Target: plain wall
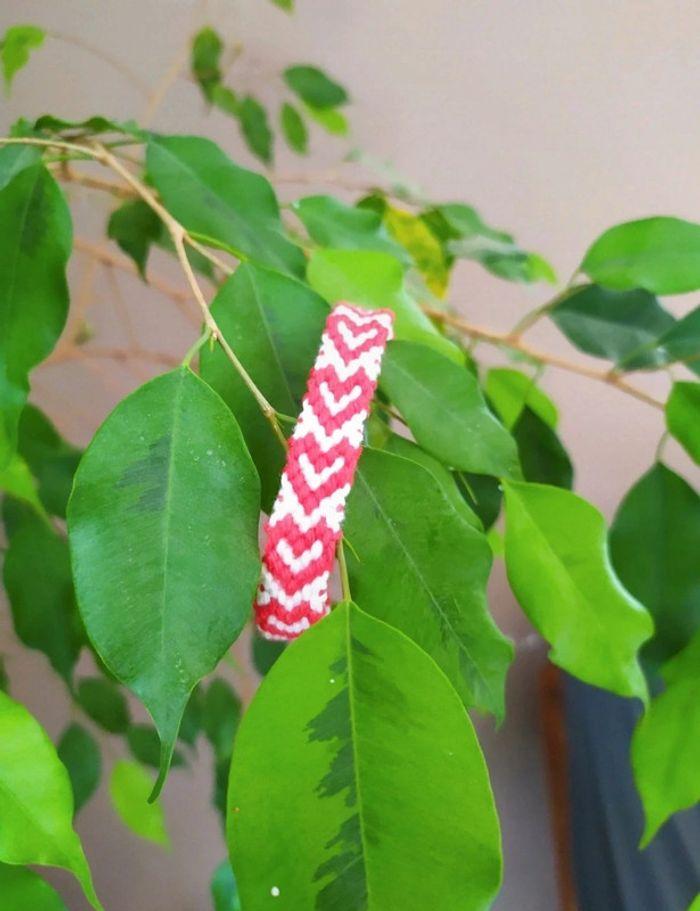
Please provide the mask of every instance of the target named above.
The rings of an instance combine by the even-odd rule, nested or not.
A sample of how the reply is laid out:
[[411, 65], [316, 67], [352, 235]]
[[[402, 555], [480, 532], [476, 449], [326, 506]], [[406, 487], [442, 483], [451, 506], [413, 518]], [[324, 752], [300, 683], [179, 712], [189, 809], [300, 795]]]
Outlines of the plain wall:
[[[675, 1], [435, 0], [298, 0], [298, 13], [289, 18], [266, 0], [197, 4], [188, 0], [123, 0], [119, 4], [87, 0], [5, 0], [0, 11], [0, 28], [29, 21], [78, 38], [122, 62], [152, 88], [182, 50], [195, 27], [211, 20], [231, 42], [244, 41], [249, 53], [230, 73], [233, 87], [264, 85], [259, 94], [272, 101], [281, 94], [276, 75], [288, 63], [310, 61], [326, 67], [351, 89], [352, 143], [315, 138], [308, 161], [280, 150], [276, 167], [283, 199], [335, 188], [316, 177], [331, 170], [371, 184], [367, 169], [339, 162], [352, 146], [388, 164], [434, 199], [468, 201], [492, 224], [513, 231], [525, 247], [546, 254], [566, 280], [597, 233], [613, 223], [654, 213], [700, 218], [700, 120], [698, 115], [700, 5]], [[497, 734], [489, 722], [478, 722], [503, 821], [506, 873], [497, 911], [553, 911], [557, 907], [538, 714], [537, 683], [545, 651], [518, 610], [497, 567], [493, 585], [493, 611], [502, 627], [522, 644], [508, 682], [508, 720]], [[221, 832], [209, 805], [211, 755], [204, 745], [193, 771], [172, 774], [164, 798], [173, 844], [171, 853], [139, 842], [113, 818], [104, 787], [78, 820], [99, 890], [108, 911], [203, 911], [211, 872], [225, 853]], [[561, 434], [576, 462], [578, 490], [611, 515], [625, 490], [651, 463], [664, 424], [661, 413], [602, 384], [550, 369], [541, 382], [561, 407]], [[3, 131], [16, 118], [49, 112], [72, 119], [100, 112], [117, 118], [140, 117], [147, 104], [134, 83], [84, 49], [52, 39], [32, 60], [0, 113]], [[71, 270], [74, 301], [92, 304], [87, 317], [100, 345], [124, 346], [132, 341], [121, 320], [125, 308], [142, 346], [181, 355], [196, 335], [196, 313], [189, 320], [129, 276], [118, 275], [119, 300], [109, 275], [78, 254]], [[83, 444], [119, 398], [154, 372], [153, 364], [82, 361], [37, 370], [33, 395], [71, 439]], [[548, 288], [514, 286], [489, 277], [475, 265], [461, 265], [450, 298], [471, 321], [505, 331], [527, 309], [548, 299]], [[42, 655], [18, 650], [3, 608], [0, 627], [15, 696], [26, 702], [54, 736], [65, 726], [69, 708]], [[162, 131], [210, 134], [243, 164], [254, 164], [241, 146], [235, 125], [217, 113], [208, 116], [194, 86], [182, 78], [172, 87], [153, 124]], [[79, 235], [101, 230], [112, 203], [107, 196], [71, 188]], [[541, 324], [531, 334], [532, 343], [584, 363], [552, 326]], [[87, 907], [68, 878], [59, 874], [72, 911]], [[690, 477], [693, 469], [674, 444], [668, 444], [667, 459]], [[640, 384], [662, 396], [667, 378], [640, 378]], [[180, 282], [172, 265], [156, 257], [157, 270]], [[477, 351], [488, 363], [503, 360], [483, 344]], [[114, 740], [105, 747], [107, 764], [120, 753]], [[289, 183], [289, 176], [307, 174], [306, 183]], [[678, 312], [690, 302], [676, 299], [669, 305]]]

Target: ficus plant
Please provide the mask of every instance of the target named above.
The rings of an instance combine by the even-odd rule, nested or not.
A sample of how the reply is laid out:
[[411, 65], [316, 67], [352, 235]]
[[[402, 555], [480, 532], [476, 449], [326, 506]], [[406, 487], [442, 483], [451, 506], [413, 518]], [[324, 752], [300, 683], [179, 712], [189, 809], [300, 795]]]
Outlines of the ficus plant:
[[[645, 846], [670, 816], [700, 800], [700, 499], [690, 483], [663, 462], [663, 446], [670, 435], [700, 464], [700, 307], [674, 317], [661, 299], [700, 290], [700, 225], [664, 215], [616, 225], [592, 241], [571, 281], [561, 287], [550, 263], [486, 222], [469, 204], [428, 199], [386, 174], [356, 189], [353, 201], [316, 193], [280, 205], [270, 164], [280, 136], [298, 154], [307, 155], [316, 129], [332, 133], [347, 154], [349, 92], [313, 64], [293, 62], [281, 75], [278, 113], [238, 91], [231, 65], [246, 49], [230, 48], [209, 25], [193, 36], [188, 71], [214, 115], [232, 117], [265, 171], [246, 170], [207, 137], [158, 133], [147, 124], [93, 115], [74, 123], [53, 114], [17, 122], [0, 142], [0, 483], [6, 543], [3, 577], [14, 630], [20, 643], [45, 654], [76, 710], [56, 744], [11, 692], [11, 676], [3, 671], [0, 698], [0, 889], [5, 909], [57, 910], [65, 905], [36, 867], [62, 867], [74, 873], [94, 909], [103, 907], [73, 820], [101, 782], [105, 741], [121, 756], [104, 771], [115, 812], [136, 835], [166, 845], [169, 836], [158, 794], [206, 739], [213, 753], [213, 800], [225, 824], [230, 857], [212, 876], [212, 897], [216, 911], [384, 911], [433, 907], [446, 911], [484, 911], [498, 895], [502, 866], [498, 816], [471, 714], [504, 718], [504, 686], [515, 649], [488, 612], [487, 587], [494, 560], [503, 560], [516, 601], [550, 648], [549, 660], [583, 682], [641, 703], [631, 760], [646, 815]], [[338, 301], [393, 311], [394, 323], [344, 524], [337, 603], [330, 614], [286, 647], [250, 632], [251, 609], [260, 574], [259, 522], [277, 496], [285, 454], [327, 316]], [[83, 319], [72, 320], [66, 271], [74, 245], [69, 202], [75, 185], [114, 200], [103, 242], [79, 240], [80, 248], [109, 268], [130, 271], [196, 319], [188, 351], [152, 353], [158, 373], [116, 405], [83, 453], [30, 400], [31, 373], [44, 362], [82, 352], [108, 358], [124, 354], [97, 345]], [[625, 495], [609, 531], [598, 509], [575, 493], [573, 464], [557, 432], [558, 409], [540, 383], [549, 368], [576, 372], [658, 410], [660, 442], [655, 459]], [[499, 280], [556, 287], [507, 334], [476, 326], [450, 307], [450, 277], [467, 262]], [[262, 684], [247, 707], [218, 669], [246, 628]], [[39, 26], [17, 25], [4, 34], [0, 54], [7, 86], [48, 36]], [[523, 336], [540, 319], [551, 320], [576, 350], [601, 360], [600, 368], [533, 348]], [[670, 380], [666, 401], [649, 394], [632, 374], [661, 370]], [[152, 270], [154, 252], [177, 263], [183, 280], [176, 288]], [[503, 366], [484, 368], [479, 357], [486, 346], [501, 353]], [[151, 120], [171, 78], [155, 90], [146, 120]], [[76, 674], [78, 657], [91, 654], [92, 672]], [[142, 703], [151, 721], [134, 721], [134, 701]], [[290, 13], [293, 0], [274, 0]]]

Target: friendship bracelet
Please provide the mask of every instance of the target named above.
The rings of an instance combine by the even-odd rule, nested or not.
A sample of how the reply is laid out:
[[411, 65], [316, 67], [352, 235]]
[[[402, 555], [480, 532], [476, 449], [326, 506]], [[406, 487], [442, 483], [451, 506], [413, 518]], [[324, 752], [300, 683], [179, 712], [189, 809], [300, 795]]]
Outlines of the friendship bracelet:
[[380, 372], [381, 360], [388, 340], [392, 337], [393, 313], [388, 310], [365, 310], [342, 303], [335, 307], [327, 319], [318, 356], [308, 381], [301, 413], [292, 436], [280, 487], [267, 527], [267, 539], [263, 557], [261, 581], [255, 602], [256, 624], [264, 637], [276, 640], [292, 640], [330, 611], [328, 588], [349, 494], [362, 447], [364, 428]]

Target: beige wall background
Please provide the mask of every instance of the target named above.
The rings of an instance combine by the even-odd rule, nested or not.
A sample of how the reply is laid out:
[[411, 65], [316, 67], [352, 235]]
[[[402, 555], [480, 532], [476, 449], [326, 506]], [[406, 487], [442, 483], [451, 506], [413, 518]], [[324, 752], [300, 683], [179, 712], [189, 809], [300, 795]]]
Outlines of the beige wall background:
[[[211, 20], [231, 42], [243, 41], [248, 54], [230, 73], [235, 87], [264, 83], [261, 96], [278, 98], [276, 75], [287, 63], [311, 61], [326, 67], [352, 90], [352, 145], [391, 165], [435, 199], [471, 201], [491, 223], [514, 231], [525, 246], [545, 253], [566, 280], [594, 236], [614, 222], [660, 212], [700, 219], [700, 120], [698, 116], [700, 6], [688, 0], [431, 0], [347, 0], [299, 0], [296, 16], [287, 17], [266, 0], [220, 0], [206, 5], [188, 0], [123, 0], [119, 4], [87, 0], [4, 0], [0, 9], [0, 30], [15, 22], [35, 22], [122, 61], [142, 84], [153, 87], [177, 58], [194, 28]], [[509, 718], [498, 733], [489, 722], [478, 722], [503, 820], [506, 876], [497, 911], [555, 911], [556, 903], [536, 687], [545, 652], [518, 611], [497, 568], [493, 588], [493, 610], [504, 629], [521, 643], [508, 683]], [[204, 745], [191, 771], [172, 774], [164, 798], [173, 844], [171, 853], [138, 842], [113, 817], [104, 786], [78, 821], [107, 911], [201, 911], [209, 907], [208, 880], [225, 851], [221, 833], [209, 805], [211, 755]], [[651, 463], [663, 427], [660, 413], [606, 386], [562, 372], [547, 371], [542, 383], [562, 408], [561, 433], [577, 464], [577, 489], [611, 515], [625, 490]], [[72, 119], [100, 112], [117, 118], [140, 117], [148, 104], [136, 84], [82, 47], [51, 39], [18, 78], [12, 96], [0, 109], [3, 132], [18, 115], [33, 117], [48, 111]], [[125, 311], [143, 348], [182, 354], [196, 333], [191, 322], [130, 276], [108, 274], [77, 253], [72, 269], [74, 299], [92, 303], [88, 319], [100, 345], [122, 346], [133, 341], [123, 327]], [[115, 401], [158, 369], [146, 361], [123, 364], [87, 358], [37, 370], [33, 395], [74, 442], [85, 443]], [[459, 268], [451, 298], [470, 320], [504, 331], [525, 311], [548, 298], [547, 289], [512, 286], [486, 276], [474, 265]], [[0, 648], [7, 653], [14, 695], [26, 702], [55, 736], [64, 727], [70, 709], [41, 655], [17, 651], [4, 607], [0, 614]], [[240, 162], [252, 165], [230, 120], [206, 113], [193, 86], [181, 78], [171, 89], [153, 123], [165, 132], [199, 132], [218, 140]], [[337, 165], [349, 146], [317, 137], [309, 161], [280, 151], [276, 167], [283, 199], [327, 188], [317, 177]], [[101, 229], [112, 202], [74, 187], [70, 192], [80, 236]], [[532, 331], [532, 344], [584, 360], [545, 323]], [[57, 875], [72, 911], [87, 907], [67, 877]], [[666, 459], [690, 478], [693, 468], [672, 443]], [[663, 395], [665, 378], [641, 378], [640, 384]], [[167, 262], [155, 258], [155, 270], [179, 280]], [[367, 170], [351, 164], [340, 172], [362, 180]], [[107, 764], [120, 753], [118, 742], [105, 745]], [[669, 305], [680, 312], [690, 302], [676, 299]], [[496, 362], [500, 356], [483, 348], [483, 359]], [[305, 173], [307, 183], [294, 184], [289, 177]]]

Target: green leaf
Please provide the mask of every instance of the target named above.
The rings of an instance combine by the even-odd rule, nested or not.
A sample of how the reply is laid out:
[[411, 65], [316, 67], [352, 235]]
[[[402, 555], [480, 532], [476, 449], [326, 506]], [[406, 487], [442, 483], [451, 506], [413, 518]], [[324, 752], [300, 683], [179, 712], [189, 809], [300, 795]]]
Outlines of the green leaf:
[[383, 209], [383, 220], [391, 235], [410, 255], [416, 268], [425, 281], [428, 289], [440, 298], [446, 292], [449, 280], [449, 268], [445, 254], [439, 240], [422, 217], [411, 212], [405, 211], [386, 204]]
[[296, 94], [307, 104], [318, 109], [335, 108], [349, 102], [348, 94], [342, 86], [332, 80], [321, 70], [316, 67], [308, 65], [298, 65], [287, 68], [283, 73], [284, 79], [290, 89]]
[[348, 504], [345, 531], [348, 540], [347, 557], [352, 593], [363, 610], [399, 629], [430, 654], [449, 679], [466, 705], [503, 717], [505, 676], [513, 654], [512, 645], [499, 631], [487, 610], [486, 587], [491, 567], [491, 551], [484, 535], [472, 525], [445, 495], [436, 479], [418, 464], [384, 452], [365, 450]]
[[645, 647], [643, 654], [654, 663], [663, 662], [684, 647], [700, 625], [700, 497], [683, 479], [661, 463], [657, 464], [633, 486], [620, 505], [610, 531], [610, 548], [614, 567], [625, 587], [646, 606], [655, 621], [655, 637]]
[[308, 147], [308, 130], [304, 121], [301, 115], [296, 107], [285, 101], [280, 110], [280, 124], [287, 143], [292, 150], [300, 154], [306, 154]]
[[674, 317], [660, 306], [655, 296], [647, 291], [637, 288], [627, 291], [614, 291], [592, 284], [578, 288], [564, 298], [550, 312], [551, 318], [574, 346], [585, 353], [613, 361], [617, 365], [622, 365], [630, 356], [639, 354], [637, 361], [638, 366], [653, 366], [656, 362], [652, 351], [643, 353], [647, 345], [655, 346], [659, 336], [675, 322]]
[[291, 206], [306, 228], [311, 238], [321, 246], [355, 250], [372, 250], [387, 253], [403, 261], [409, 261], [403, 248], [390, 238], [383, 226], [381, 216], [373, 210], [348, 205], [330, 196], [318, 195], [302, 198]]
[[203, 707], [203, 688], [198, 684], [193, 690], [184, 712], [178, 735], [178, 739], [190, 746], [194, 746], [201, 730], [201, 719]]
[[81, 455], [81, 450], [61, 438], [56, 429], [46, 416], [35, 406], [27, 404], [21, 414], [18, 429], [18, 452], [23, 457], [37, 481], [39, 497], [48, 512], [64, 519], [73, 480]]
[[556, 432], [530, 408], [525, 406], [512, 431], [518, 447], [519, 459], [524, 479], [528, 481], [552, 485], [568, 489], [572, 489], [574, 473], [571, 461]]
[[263, 176], [236, 166], [215, 143], [202, 138], [183, 136], [153, 136], [148, 143], [147, 168], [149, 176], [167, 208], [187, 229], [195, 233], [205, 242], [221, 246], [239, 256], [300, 277], [304, 275], [305, 261], [302, 252], [285, 237], [276, 196], [270, 184]]
[[550, 660], [583, 681], [624, 696], [636, 696], [646, 701], [647, 691], [645, 679], [637, 660], [638, 649], [652, 635], [653, 625], [648, 613], [620, 584], [610, 565], [603, 517], [592, 505], [569, 491], [547, 485], [507, 482], [505, 486], [506, 518], [505, 550], [508, 578], [515, 595], [531, 622], [551, 645]]
[[30, 506], [41, 518], [46, 518], [46, 514], [38, 493], [37, 484], [25, 461], [19, 454], [14, 453], [4, 467], [0, 468], [0, 491], [4, 492]]
[[243, 906], [248, 911], [270, 908], [278, 896], [282, 906], [323, 911], [338, 909], [438, 908], [442, 911], [482, 911], [489, 906], [499, 886], [501, 874], [500, 835], [487, 770], [471, 723], [455, 692], [433, 661], [403, 635], [349, 604], [344, 604], [291, 645], [265, 678], [241, 724], [231, 769], [228, 828], [229, 848]]
[[149, 795], [153, 788], [153, 782], [149, 774], [138, 764], [127, 760], [120, 760], [114, 765], [109, 783], [109, 791], [112, 804], [123, 824], [139, 837], [168, 848], [171, 842], [166, 829], [163, 809], [158, 801], [149, 803]]
[[46, 733], [24, 707], [0, 691], [0, 817], [3, 821], [0, 831], [0, 862], [15, 865], [31, 864], [60, 867], [73, 873], [93, 908], [102, 911], [102, 907], [95, 893], [88, 864], [79, 838], [72, 827], [73, 802], [69, 777]]
[[160, 218], [143, 200], [138, 199], [124, 203], [110, 215], [107, 228], [107, 235], [118, 243], [119, 247], [129, 256], [133, 259], [142, 278], [146, 281], [146, 265], [151, 245], [159, 240], [162, 230]]
[[700, 225], [672, 217], [658, 216], [616, 225], [605, 232], [590, 246], [580, 267], [593, 281], [616, 290], [629, 290], [633, 288], [642, 288], [659, 295], [667, 295], [689, 292], [700, 288]]
[[217, 760], [229, 759], [231, 755], [233, 746], [233, 739], [239, 724], [242, 710], [240, 700], [230, 685], [224, 680], [216, 677], [210, 684], [206, 691], [203, 704], [202, 719], [202, 727], [206, 736], [213, 748]]
[[457, 471], [453, 473], [460, 493], [470, 508], [479, 518], [485, 530], [489, 530], [499, 517], [503, 497], [499, 479], [492, 476]]
[[239, 113], [240, 103], [237, 95], [231, 88], [222, 84], [217, 84], [212, 86], [210, 100], [218, 109], [231, 116], [238, 117]]
[[633, 370], [650, 366], [662, 366], [681, 361], [686, 363], [689, 369], [696, 373], [700, 373], [700, 306], [696, 308], [681, 319], [672, 323], [658, 338], [628, 357], [622, 366], [627, 370]]
[[487, 397], [495, 409], [507, 429], [512, 429], [526, 406], [550, 428], [555, 429], [558, 422], [558, 411], [555, 404], [536, 384], [535, 378], [509, 368], [492, 368], [487, 373], [484, 389]]
[[418, 341], [439, 351], [459, 364], [464, 364], [464, 355], [460, 349], [440, 333], [405, 288], [403, 266], [393, 256], [375, 251], [318, 250], [310, 258], [308, 269], [308, 278], [310, 285], [331, 303], [346, 300], [356, 305], [369, 308], [389, 308], [395, 313], [394, 333], [396, 338]]
[[37, 164], [41, 159], [41, 149], [30, 145], [11, 144], [0, 147], [0, 191], [19, 173], [27, 168]]
[[[151, 726], [147, 724], [131, 724], [126, 732], [127, 742], [131, 753], [141, 764], [158, 770], [160, 766], [160, 741], [157, 731]], [[182, 767], [186, 762], [181, 752], [175, 749], [172, 754], [171, 767]]]
[[700, 383], [684, 382], [675, 382], [666, 405], [666, 421], [669, 432], [677, 439], [695, 462], [700, 464]]
[[699, 893], [688, 909], [688, 911], [700, 911], [700, 893]]
[[395, 341], [388, 344], [384, 359], [380, 383], [381, 388], [395, 404], [409, 425], [418, 445], [451, 467], [484, 474], [507, 477], [519, 477], [518, 457], [515, 441], [489, 410], [474, 376], [466, 368], [461, 367], [424, 345]]
[[90, 732], [77, 723], [71, 723], [63, 733], [57, 747], [58, 757], [67, 769], [71, 784], [74, 798], [74, 813], [77, 815], [81, 808], [87, 803], [98, 787], [101, 775], [102, 765], [99, 745]]
[[18, 25], [9, 27], [0, 41], [0, 52], [6, 88], [8, 91], [16, 73], [26, 65], [29, 59], [31, 51], [41, 46], [45, 38], [45, 31], [33, 25]]
[[[220, 289], [210, 308], [224, 336], [256, 384], [276, 410], [291, 417], [299, 413], [308, 375], [315, 360], [328, 309], [324, 301], [306, 286], [278, 273], [243, 263]], [[205, 347], [200, 354], [200, 374], [222, 397], [236, 417], [261, 478], [263, 510], [269, 512], [278, 490], [285, 454], [253, 396], [220, 348]]]
[[145, 134], [134, 120], [123, 121], [114, 121], [101, 116], [94, 116], [78, 121], [70, 121], [50, 115], [43, 115], [35, 121], [30, 133], [56, 133], [69, 134], [67, 138], [73, 138], [73, 134], [81, 134], [88, 133], [92, 134], [111, 133], [126, 134], [142, 140]]
[[86, 678], [79, 682], [76, 695], [78, 703], [90, 718], [100, 727], [104, 730], [111, 733], [125, 734], [130, 724], [130, 712], [124, 693], [114, 682], [105, 678]]
[[211, 889], [214, 911], [242, 911], [235, 878], [230, 863], [227, 859], [221, 862], [214, 872], [211, 883]]
[[44, 653], [57, 673], [71, 686], [74, 667], [85, 639], [75, 605], [68, 543], [52, 527], [38, 517], [27, 515], [11, 536], [3, 568], [4, 582], [11, 608], [15, 632], [24, 645]]
[[286, 643], [268, 640], [254, 632], [252, 639], [252, 643], [251, 647], [253, 664], [257, 672], [262, 676], [266, 675], [281, 655], [285, 647]]
[[[119, 404], [97, 432], [79, 467], [67, 515], [78, 601], [88, 635], [108, 670], [144, 702], [156, 725], [163, 745], [158, 786], [162, 785], [185, 706], [196, 683], [212, 670], [242, 629], [248, 617], [259, 574], [258, 536], [259, 482], [237, 424], [220, 398], [187, 368], [181, 368], [150, 381]], [[197, 623], [191, 622], [196, 605]]]
[[342, 112], [334, 108], [319, 108], [308, 104], [304, 104], [303, 109], [305, 113], [331, 135], [346, 137], [349, 132], [349, 125], [346, 117]]
[[267, 111], [253, 96], [247, 96], [237, 105], [237, 114], [243, 136], [250, 151], [261, 160], [268, 164], [272, 161], [273, 153], [273, 135], [269, 125]]
[[[275, 5], [284, 10], [288, 12], [292, 12], [294, 7], [294, 0], [271, 0]], [[216, 910], [219, 911], [219, 909]]]
[[673, 813], [692, 806], [700, 800], [700, 706], [698, 676], [700, 661], [700, 635], [696, 635], [686, 648], [664, 666], [662, 674], [667, 686], [665, 691], [653, 700], [646, 714], [641, 718], [632, 740], [632, 761], [636, 782], [645, 811], [646, 823], [641, 845], [646, 847], [660, 827]]
[[203, 27], [194, 37], [192, 42], [190, 62], [192, 74], [207, 99], [212, 101], [212, 90], [220, 83], [222, 76], [220, 65], [221, 57], [224, 47], [223, 41], [217, 32], [210, 27]]
[[0, 246], [0, 411], [0, 466], [7, 463], [16, 446], [17, 424], [28, 393], [28, 373], [50, 353], [64, 326], [68, 307], [65, 267], [71, 250], [72, 236], [70, 217], [60, 189], [43, 165], [37, 164], [20, 171], [0, 193], [0, 223], [3, 227], [4, 242]]
[[3, 911], [68, 911], [59, 894], [42, 878], [37, 874], [23, 867], [0, 864], [0, 890]]

